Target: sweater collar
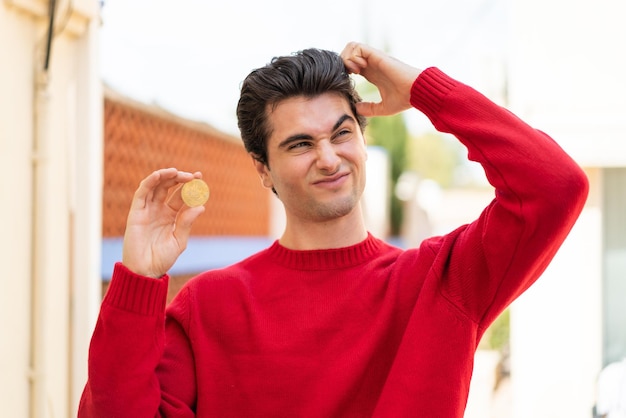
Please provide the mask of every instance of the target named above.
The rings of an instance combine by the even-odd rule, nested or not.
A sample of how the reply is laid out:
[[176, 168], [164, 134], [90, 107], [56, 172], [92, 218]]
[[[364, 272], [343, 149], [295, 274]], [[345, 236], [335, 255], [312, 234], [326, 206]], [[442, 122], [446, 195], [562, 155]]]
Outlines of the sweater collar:
[[369, 232], [367, 238], [361, 242], [352, 246], [333, 249], [305, 250], [292, 250], [283, 246], [276, 240], [268, 250], [269, 254], [277, 263], [289, 268], [301, 270], [330, 270], [347, 268], [362, 264], [372, 259], [375, 254], [385, 245], [384, 242], [374, 237]]

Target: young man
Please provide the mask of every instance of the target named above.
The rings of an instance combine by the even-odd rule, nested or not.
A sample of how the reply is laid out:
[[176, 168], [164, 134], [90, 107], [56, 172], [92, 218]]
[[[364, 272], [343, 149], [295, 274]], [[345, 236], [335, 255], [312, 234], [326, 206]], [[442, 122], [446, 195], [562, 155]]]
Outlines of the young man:
[[[200, 175], [165, 169], [154, 172], [143, 181], [134, 196], [127, 223], [122, 263], [118, 263], [103, 303], [90, 350], [89, 377], [80, 406], [81, 417], [463, 417], [476, 347], [487, 326], [544, 271], [576, 220], [584, 204], [588, 186], [583, 172], [550, 137], [532, 128], [469, 87], [432, 68], [420, 71], [364, 44], [349, 43], [340, 55], [314, 49], [278, 59], [251, 73], [243, 83], [238, 112], [241, 134], [264, 186], [273, 190], [284, 205], [287, 218], [285, 232], [272, 246], [230, 267], [201, 274], [189, 282], [166, 309], [167, 271], [185, 247], [192, 223], [204, 208], [185, 208], [176, 187]], [[366, 232], [359, 202], [365, 183], [364, 116], [395, 114], [412, 106], [424, 113], [440, 131], [452, 133], [468, 148], [470, 159], [480, 162], [495, 190], [495, 198], [475, 222], [403, 252]], [[361, 103], [347, 73], [359, 73], [379, 88], [381, 103]]]

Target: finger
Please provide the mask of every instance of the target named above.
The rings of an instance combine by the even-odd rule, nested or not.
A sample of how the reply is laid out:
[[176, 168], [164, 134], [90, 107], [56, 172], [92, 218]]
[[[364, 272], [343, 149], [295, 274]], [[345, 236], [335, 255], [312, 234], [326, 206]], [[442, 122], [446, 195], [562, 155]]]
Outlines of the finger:
[[356, 106], [357, 113], [363, 116], [367, 117], [380, 116], [384, 116], [385, 114], [383, 110], [383, 107], [381, 103], [365, 102], [358, 102]]
[[179, 185], [172, 189], [169, 194], [165, 202], [168, 207], [175, 211], [179, 211], [184, 205], [182, 198], [181, 191], [183, 184], [179, 184]]
[[167, 169], [163, 169], [154, 171], [140, 182], [139, 186], [135, 192], [131, 205], [139, 208], [145, 207], [147, 201], [152, 200], [155, 188], [161, 180], [162, 176], [171, 176], [178, 170], [171, 168]]
[[189, 181], [194, 177], [191, 173], [180, 171], [174, 169], [173, 173], [168, 170], [162, 173], [160, 180], [155, 186], [152, 201], [159, 202], [165, 202], [172, 191], [170, 189], [178, 184]]
[[348, 42], [340, 54], [340, 56], [344, 59], [349, 57], [352, 53], [358, 46], [359, 45], [357, 42], [351, 41], [352, 42]]
[[181, 248], [186, 248], [187, 242], [190, 235], [193, 224], [198, 217], [205, 211], [205, 206], [199, 206], [191, 208], [186, 207], [181, 210], [178, 215], [176, 222], [176, 226], [174, 231], [174, 235], [179, 243]]
[[351, 57], [344, 60], [344, 64], [350, 73], [358, 74], [362, 73], [360, 72], [367, 67], [367, 61], [363, 57], [355, 55]]
[[367, 60], [364, 51], [364, 45], [354, 42], [350, 42], [344, 49], [340, 55], [345, 65], [349, 72], [357, 74], [360, 74], [361, 70], [367, 67]]

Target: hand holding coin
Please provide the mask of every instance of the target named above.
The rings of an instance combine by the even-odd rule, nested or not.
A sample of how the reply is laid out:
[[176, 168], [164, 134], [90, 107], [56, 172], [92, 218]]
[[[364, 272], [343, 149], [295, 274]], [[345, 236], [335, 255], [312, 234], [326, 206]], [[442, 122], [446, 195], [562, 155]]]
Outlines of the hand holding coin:
[[[159, 278], [166, 274], [186, 247], [194, 221], [204, 212], [204, 206], [200, 206], [208, 199], [208, 187], [204, 182], [198, 183], [201, 173], [197, 172], [193, 173], [181, 171], [172, 167], [154, 171], [141, 181], [132, 199], [125, 230], [122, 257], [122, 262], [129, 270], [146, 277]], [[192, 209], [188, 205], [199, 205]], [[186, 192], [181, 191], [186, 184]]]
[[181, 190], [181, 196], [183, 201], [187, 206], [191, 207], [195, 207], [203, 205], [207, 202], [210, 193], [208, 185], [204, 181], [200, 179], [194, 179], [184, 184]]

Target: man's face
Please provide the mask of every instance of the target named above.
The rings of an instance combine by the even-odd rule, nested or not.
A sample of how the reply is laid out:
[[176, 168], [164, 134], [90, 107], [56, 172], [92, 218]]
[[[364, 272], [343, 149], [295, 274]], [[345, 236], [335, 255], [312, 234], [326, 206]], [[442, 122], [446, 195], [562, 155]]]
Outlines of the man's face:
[[302, 221], [326, 221], [350, 214], [358, 204], [365, 185], [365, 162], [367, 157], [363, 135], [346, 99], [336, 93], [326, 93], [314, 98], [296, 97], [283, 100], [273, 109], [268, 109], [268, 119], [270, 126], [270, 134], [267, 145], [268, 166], [257, 162], [256, 166], [264, 185], [269, 188], [273, 187], [284, 205], [288, 217], [295, 217]]

